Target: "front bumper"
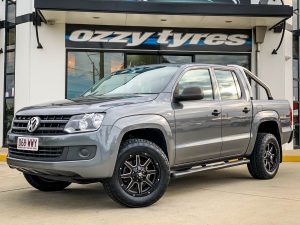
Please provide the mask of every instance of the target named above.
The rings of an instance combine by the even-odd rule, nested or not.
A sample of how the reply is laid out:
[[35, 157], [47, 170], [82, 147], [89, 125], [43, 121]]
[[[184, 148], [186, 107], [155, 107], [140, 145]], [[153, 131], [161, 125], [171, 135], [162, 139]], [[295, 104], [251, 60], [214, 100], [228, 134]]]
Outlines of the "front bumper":
[[[75, 134], [71, 134], [52, 136], [33, 136], [39, 139], [39, 146], [48, 147], [67, 147], [70, 149], [75, 149], [71, 147], [82, 146], [96, 146], [96, 151], [92, 159], [84, 160], [77, 160], [71, 161], [69, 160], [49, 161], [34, 159], [35, 160], [14, 157], [8, 154], [7, 161], [8, 165], [12, 168], [15, 168], [21, 171], [39, 175], [74, 177], [79, 177], [85, 179], [93, 179], [111, 177], [113, 173], [118, 148], [115, 142], [110, 142], [109, 135], [112, 129], [112, 126], [102, 126], [97, 132], [91, 132]], [[17, 138], [25, 135], [20, 135], [9, 133], [8, 136], [8, 146], [17, 146]]]

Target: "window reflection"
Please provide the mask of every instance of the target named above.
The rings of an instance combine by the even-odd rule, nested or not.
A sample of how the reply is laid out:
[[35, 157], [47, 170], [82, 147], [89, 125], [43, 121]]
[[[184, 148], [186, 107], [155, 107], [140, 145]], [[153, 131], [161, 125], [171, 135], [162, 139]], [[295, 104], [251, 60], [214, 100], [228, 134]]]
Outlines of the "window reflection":
[[181, 64], [188, 63], [192, 63], [192, 57], [190, 56], [184, 56], [168, 55], [163, 55], [165, 56], [161, 56], [161, 63], [174, 63]]
[[234, 74], [231, 73], [231, 71], [215, 70], [215, 72], [216, 78], [218, 83], [221, 96], [222, 100], [235, 100], [240, 98], [241, 96], [241, 90], [236, 78]]
[[204, 94], [204, 100], [212, 100], [213, 98], [213, 93], [210, 75], [209, 71], [206, 69], [202, 69], [200, 70], [191, 70], [185, 73], [181, 79], [179, 83], [179, 94], [182, 94], [183, 90], [188, 87], [197, 87], [201, 88]]
[[82, 94], [94, 84], [103, 78], [107, 74], [124, 68], [124, 53], [94, 52], [68, 52], [67, 73], [68, 71], [67, 80], [67, 98], [74, 98], [79, 96]]
[[251, 69], [250, 64], [250, 56], [248, 55], [223, 55], [220, 54], [216, 55], [196, 55], [195, 58], [195, 62], [198, 63], [207, 64], [211, 64], [226, 65], [233, 64], [242, 66], [248, 69]]
[[153, 64], [157, 64], [158, 62], [158, 55], [136, 55], [128, 54], [127, 57], [127, 67], [133, 67], [137, 66]]

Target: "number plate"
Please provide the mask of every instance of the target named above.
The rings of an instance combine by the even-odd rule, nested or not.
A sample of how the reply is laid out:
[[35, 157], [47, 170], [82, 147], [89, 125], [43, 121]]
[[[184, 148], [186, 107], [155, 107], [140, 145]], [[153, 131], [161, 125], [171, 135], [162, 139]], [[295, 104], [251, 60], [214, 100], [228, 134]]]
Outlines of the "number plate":
[[39, 140], [38, 138], [24, 137], [18, 137], [17, 144], [17, 149], [20, 150], [37, 151], [38, 151], [38, 146]]

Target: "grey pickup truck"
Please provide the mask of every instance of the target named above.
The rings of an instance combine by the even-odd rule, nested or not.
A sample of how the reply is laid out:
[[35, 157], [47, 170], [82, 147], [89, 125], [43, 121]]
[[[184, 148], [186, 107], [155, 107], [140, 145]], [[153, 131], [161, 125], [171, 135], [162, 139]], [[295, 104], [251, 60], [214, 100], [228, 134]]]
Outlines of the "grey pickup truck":
[[[282, 145], [292, 140], [292, 114], [288, 100], [273, 100], [269, 88], [259, 79], [245, 68], [233, 65], [225, 66], [197, 64], [178, 65], [162, 64], [130, 68], [115, 72], [99, 81], [80, 97], [75, 99], [24, 108], [16, 113], [8, 136], [9, 154], [7, 160], [9, 166], [23, 172], [26, 180], [35, 188], [42, 191], [61, 191], [73, 183], [87, 184], [101, 181], [108, 195], [117, 202], [128, 207], [146, 207], [158, 201], [166, 191], [170, 179], [198, 172], [224, 168], [246, 164], [251, 175], [257, 179], [270, 179], [275, 176], [282, 161]], [[257, 86], [266, 94], [267, 100], [254, 100], [250, 83]]]

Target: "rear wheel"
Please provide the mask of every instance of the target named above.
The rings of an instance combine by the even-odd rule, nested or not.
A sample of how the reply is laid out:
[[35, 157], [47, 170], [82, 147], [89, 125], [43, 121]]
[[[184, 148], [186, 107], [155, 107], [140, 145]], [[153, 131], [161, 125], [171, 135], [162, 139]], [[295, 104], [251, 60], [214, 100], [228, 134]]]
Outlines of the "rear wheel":
[[280, 151], [280, 147], [276, 138], [274, 135], [265, 133], [258, 133], [256, 143], [252, 154], [250, 158], [250, 162], [248, 165], [248, 169], [250, 173], [254, 178], [259, 179], [270, 179], [274, 178], [278, 171], [280, 163], [280, 156], [281, 158]]
[[56, 181], [48, 179], [34, 175], [24, 173], [24, 176], [28, 183], [33, 187], [41, 191], [47, 192], [58, 191], [64, 190], [67, 187], [71, 184], [70, 182]]
[[116, 164], [115, 170], [112, 178], [106, 179], [103, 183], [104, 188], [107, 193], [112, 199], [121, 204], [128, 207], [146, 207], [158, 201], [166, 191], [170, 177], [170, 172], [168, 160], [163, 151], [156, 145], [150, 141], [139, 139], [131, 139], [126, 141], [122, 144]]

